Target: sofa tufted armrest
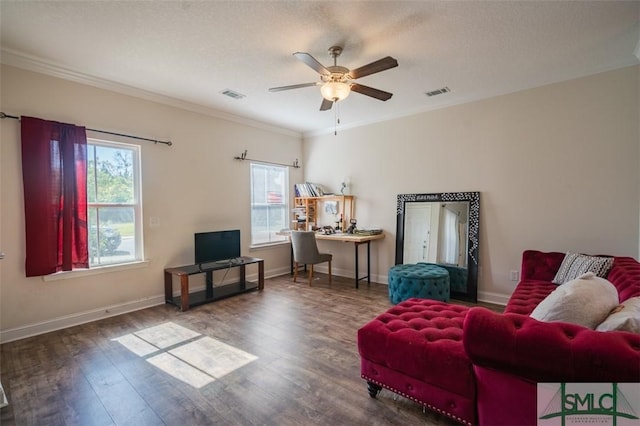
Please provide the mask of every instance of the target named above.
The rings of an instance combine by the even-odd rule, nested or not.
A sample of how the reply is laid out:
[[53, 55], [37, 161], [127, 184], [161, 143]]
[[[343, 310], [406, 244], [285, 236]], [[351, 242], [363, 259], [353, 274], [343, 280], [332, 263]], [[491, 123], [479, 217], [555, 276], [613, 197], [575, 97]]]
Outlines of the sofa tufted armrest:
[[560, 267], [565, 256], [565, 253], [553, 252], [543, 252], [535, 250], [527, 250], [523, 252], [521, 268], [521, 280], [529, 280], [552, 281]]
[[640, 382], [640, 335], [624, 332], [599, 332], [572, 324], [557, 322], [541, 322], [522, 314], [498, 314], [484, 308], [476, 307], [469, 310], [463, 325], [463, 343], [466, 352], [473, 364], [521, 377], [536, 382]]

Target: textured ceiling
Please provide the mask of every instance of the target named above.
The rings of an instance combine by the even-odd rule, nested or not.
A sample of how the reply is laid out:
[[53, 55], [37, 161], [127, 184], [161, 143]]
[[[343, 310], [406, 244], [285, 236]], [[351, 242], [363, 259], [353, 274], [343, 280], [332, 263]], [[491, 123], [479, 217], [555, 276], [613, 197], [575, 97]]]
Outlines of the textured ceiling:
[[[166, 97], [213, 110], [221, 116], [238, 116], [309, 135], [334, 128], [334, 111], [319, 112], [321, 97], [317, 86], [271, 94], [269, 87], [319, 81], [317, 73], [291, 55], [298, 51], [308, 52], [326, 66], [333, 64], [326, 50], [334, 44], [345, 48], [337, 64], [353, 69], [388, 55], [398, 59], [399, 67], [359, 79], [360, 83], [394, 93], [386, 103], [354, 92], [340, 106], [341, 127], [351, 127], [493, 96], [639, 63], [638, 56], [640, 1], [610, 1], [392, 1], [257, 1], [101, 1], [0, 1], [2, 62], [7, 64], [41, 70], [98, 84], [115, 83]], [[451, 93], [429, 98], [424, 93], [447, 85]], [[244, 99], [234, 100], [219, 93], [227, 88], [245, 95]]]

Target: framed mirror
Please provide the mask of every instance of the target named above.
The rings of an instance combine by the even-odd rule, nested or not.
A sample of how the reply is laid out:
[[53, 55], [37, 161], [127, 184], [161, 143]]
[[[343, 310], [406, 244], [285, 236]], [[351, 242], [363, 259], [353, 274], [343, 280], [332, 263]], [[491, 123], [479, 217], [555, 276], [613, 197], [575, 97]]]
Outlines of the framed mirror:
[[448, 270], [450, 277], [450, 298], [467, 301], [477, 302], [479, 239], [479, 222], [480, 192], [454, 192], [454, 193], [398, 194], [397, 202], [396, 264], [409, 264], [421, 262], [437, 264]]

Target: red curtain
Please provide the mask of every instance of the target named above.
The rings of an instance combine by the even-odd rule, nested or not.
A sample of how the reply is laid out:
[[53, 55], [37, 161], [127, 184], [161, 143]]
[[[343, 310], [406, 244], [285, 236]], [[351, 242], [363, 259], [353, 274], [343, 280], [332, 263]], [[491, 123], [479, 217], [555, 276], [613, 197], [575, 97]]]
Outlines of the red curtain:
[[26, 276], [38, 276], [80, 268], [88, 268], [87, 189], [87, 144], [85, 128], [67, 124], [21, 116], [22, 164], [24, 191], [26, 242]]

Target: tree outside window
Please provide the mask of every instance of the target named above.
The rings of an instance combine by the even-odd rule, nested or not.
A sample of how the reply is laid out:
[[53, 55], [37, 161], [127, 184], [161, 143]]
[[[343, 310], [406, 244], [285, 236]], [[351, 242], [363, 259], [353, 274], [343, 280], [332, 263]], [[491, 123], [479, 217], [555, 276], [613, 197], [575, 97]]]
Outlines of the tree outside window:
[[119, 144], [93, 140], [88, 140], [87, 191], [89, 226], [89, 248], [90, 266], [108, 265], [142, 260], [142, 230], [139, 173], [139, 147], [135, 145]]

